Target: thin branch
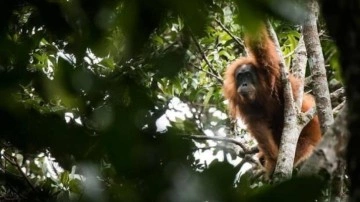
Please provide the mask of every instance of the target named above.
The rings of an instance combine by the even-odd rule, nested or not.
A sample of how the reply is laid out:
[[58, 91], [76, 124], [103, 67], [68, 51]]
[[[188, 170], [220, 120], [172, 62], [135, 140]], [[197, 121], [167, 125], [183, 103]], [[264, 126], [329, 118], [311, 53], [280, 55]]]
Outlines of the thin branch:
[[236, 155], [238, 154], [233, 150], [235, 149], [228, 148], [230, 147], [216, 145], [214, 146], [198, 147], [193, 150], [193, 151], [202, 150], [202, 151], [205, 150], [210, 150], [217, 149], [225, 151], [226, 153], [230, 153]]
[[196, 107], [194, 106], [199, 107], [216, 107], [216, 105], [214, 104], [208, 104], [206, 105], [202, 103], [198, 103], [189, 101], [184, 100], [186, 101], [181, 101], [184, 103], [192, 107]]
[[36, 188], [34, 186], [30, 181], [27, 176], [22, 170], [19, 164], [18, 163], [16, 158], [11, 156], [11, 155], [4, 153], [3, 158], [4, 156], [4, 159], [8, 161], [11, 164], [17, 168], [23, 178], [24, 178], [26, 182], [34, 192], [37, 192]]
[[238, 155], [240, 155], [238, 156], [242, 158], [245, 157], [247, 155], [251, 155], [256, 154], [260, 151], [259, 150], [257, 146], [255, 147], [250, 148], [247, 152], [243, 151], [239, 151]]
[[311, 108], [307, 111], [303, 113], [302, 114], [301, 112], [299, 117], [301, 121], [300, 122], [299, 124], [298, 122], [298, 126], [301, 132], [303, 128], [313, 119], [317, 112], [316, 109], [316, 107], [313, 107]]
[[242, 158], [241, 162], [237, 165], [236, 165], [235, 169], [238, 170], [240, 170], [242, 167], [247, 161], [248, 160], [244, 157], [245, 158]]
[[336, 90], [330, 94], [331, 100], [339, 98], [343, 96], [345, 96], [345, 89], [342, 87]]
[[344, 106], [346, 106], [346, 100], [345, 100], [342, 102], [337, 106], [333, 109], [333, 112], [334, 116], [337, 116], [339, 113], [341, 109], [343, 109]]
[[193, 67], [199, 70], [204, 72], [210, 76], [215, 78], [222, 86], [223, 84], [223, 79], [220, 77], [211, 72], [205, 70], [193, 64], [191, 64]]
[[307, 60], [307, 55], [305, 46], [303, 38], [303, 36], [302, 35], [295, 50], [294, 56], [292, 62], [292, 75], [299, 80], [300, 84], [300, 86], [297, 93], [297, 99], [296, 106], [300, 109], [301, 109], [304, 91], [304, 80], [306, 68]]
[[249, 154], [254, 153], [258, 153], [259, 151], [259, 150], [258, 146], [254, 146], [250, 148], [249, 149]]
[[190, 32], [191, 37], [195, 44], [203, 59], [206, 63], [210, 69], [215, 75], [215, 72], [220, 79], [221, 77], [221, 76], [211, 64], [207, 58], [204, 51], [202, 49], [199, 43], [191, 31]]
[[283, 56], [284, 59], [289, 57], [293, 55], [295, 52], [295, 50], [292, 51], [287, 54]]
[[244, 43], [237, 37], [231, 33], [231, 31], [224, 26], [226, 25], [224, 25], [217, 19], [215, 19], [215, 20], [222, 29], [234, 40], [235, 40], [236, 43], [241, 47], [245, 47]]
[[262, 166], [259, 161], [253, 158], [253, 155], [249, 154], [246, 154], [244, 157], [245, 161], [252, 164], [257, 166], [258, 167], [262, 167]]
[[245, 155], [242, 159], [240, 163], [234, 167], [236, 168], [234, 169], [240, 170], [245, 163], [250, 163], [258, 167], [260, 167], [261, 166], [259, 162], [254, 159], [253, 158], [251, 155]]
[[214, 136], [196, 135], [183, 135], [184, 138], [190, 138], [196, 140], [207, 140], [220, 141], [230, 143], [232, 143], [236, 145], [241, 147], [245, 154], [246, 153], [251, 153], [251, 151], [242, 143], [241, 142], [234, 139], [223, 137]]

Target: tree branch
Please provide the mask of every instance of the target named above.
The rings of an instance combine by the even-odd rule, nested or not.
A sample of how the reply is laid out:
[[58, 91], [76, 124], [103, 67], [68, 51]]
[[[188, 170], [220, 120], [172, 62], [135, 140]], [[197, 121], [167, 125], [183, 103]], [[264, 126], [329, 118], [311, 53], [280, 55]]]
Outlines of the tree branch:
[[223, 85], [223, 79], [211, 72], [205, 70], [193, 64], [192, 65], [193, 67], [201, 71], [202, 71], [212, 77], [216, 79], [220, 84], [221, 85]]
[[276, 47], [276, 50], [280, 59], [281, 80], [284, 87], [284, 126], [282, 134], [280, 143], [279, 152], [277, 159], [276, 167], [274, 172], [273, 177], [274, 182], [278, 182], [282, 181], [291, 177], [293, 168], [293, 165], [297, 143], [300, 133], [299, 128], [297, 124], [297, 110], [296, 110], [290, 83], [288, 79], [288, 75], [285, 69], [285, 64], [280, 47], [276, 34], [269, 21], [268, 20], [267, 25], [268, 31]]
[[313, 107], [308, 110], [308, 111], [304, 113], [300, 113], [300, 118], [299, 118], [300, 120], [298, 126], [301, 132], [303, 128], [313, 119], [316, 114], [317, 114], [316, 109], [317, 108]]
[[291, 71], [292, 69], [292, 75], [300, 81], [300, 86], [298, 90], [296, 105], [297, 106], [301, 109], [304, 91], [304, 81], [306, 68], [307, 62], [307, 54], [303, 38], [302, 35], [295, 50], [294, 56], [292, 62], [292, 66]]
[[190, 32], [191, 37], [195, 44], [195, 45], [200, 53], [203, 59], [206, 63], [209, 68], [213, 73], [217, 75], [217, 77], [222, 78], [221, 76], [211, 64], [207, 58], [199, 43], [191, 31]]
[[222, 137], [214, 136], [196, 135], [183, 135], [184, 138], [190, 138], [196, 140], [207, 140], [220, 141], [230, 143], [232, 143], [238, 146], [242, 149], [244, 153], [249, 154], [251, 154], [255, 151], [249, 149], [242, 143], [241, 142], [231, 138]]
[[345, 158], [345, 152], [347, 143], [349, 138], [349, 134], [346, 128], [347, 124], [347, 118], [346, 120], [347, 112], [347, 107], [343, 108], [330, 128], [328, 129], [319, 145], [315, 149], [313, 153], [309, 159], [304, 163], [300, 170], [298, 174], [301, 175], [317, 175], [322, 176], [325, 178], [332, 175], [339, 165], [338, 164], [338, 159]]
[[237, 164], [235, 168], [239, 170], [240, 170], [241, 167], [247, 162], [257, 166], [261, 166], [258, 161], [254, 160], [256, 159], [253, 159], [251, 155], [245, 155], [242, 159], [240, 163], [238, 165]]
[[12, 165], [16, 167], [16, 168], [29, 186], [34, 192], [38, 192], [37, 191], [35, 187], [30, 181], [27, 176], [22, 170], [19, 164], [18, 163], [16, 158], [8, 154], [4, 153], [3, 155], [4, 159]]
[[345, 89], [342, 87], [338, 89], [331, 93], [330, 96], [331, 100], [341, 98], [339, 97], [344, 97], [345, 95]]
[[305, 46], [308, 54], [309, 64], [313, 81], [313, 85], [312, 90], [315, 96], [317, 111], [319, 117], [321, 128], [323, 135], [329, 127], [333, 124], [334, 120], [331, 107], [331, 103], [330, 96], [326, 74], [325, 64], [320, 42], [319, 36], [317, 28], [317, 21], [318, 5], [316, 0], [309, 0], [306, 4], [307, 8], [309, 12], [304, 22], [302, 31], [304, 38]]
[[346, 100], [343, 101], [343, 102], [336, 106], [333, 110], [334, 117], [335, 116], [337, 116], [342, 108], [346, 106]]
[[217, 19], [215, 19], [215, 20], [222, 29], [234, 40], [235, 40], [236, 43], [241, 47], [245, 47], [244, 43], [237, 37], [233, 35], [230, 31], [231, 30], [229, 30]]

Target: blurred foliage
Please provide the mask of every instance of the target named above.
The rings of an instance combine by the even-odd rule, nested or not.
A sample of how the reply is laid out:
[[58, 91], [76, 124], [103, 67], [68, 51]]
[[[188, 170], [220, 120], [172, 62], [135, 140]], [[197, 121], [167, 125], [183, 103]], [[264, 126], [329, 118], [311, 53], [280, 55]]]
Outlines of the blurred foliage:
[[[228, 63], [244, 53], [242, 44], [243, 26], [253, 27], [267, 14], [275, 17], [274, 24], [288, 65], [299, 38], [299, 33], [293, 23], [303, 18], [302, 6], [289, 1], [279, 0], [263, 1], [159, 0], [148, 1], [134, 0], [108, 0], [102, 1], [68, 0], [5, 0], [0, 2], [0, 76], [1, 180], [0, 200], [45, 201], [60, 200], [103, 201], [260, 201], [277, 193], [276, 201], [292, 200], [294, 192], [300, 197], [306, 195], [303, 201], [310, 201], [318, 196], [322, 183], [311, 179], [294, 180], [273, 188], [254, 186], [244, 175], [239, 182], [234, 181], [238, 169], [225, 160], [221, 162], [215, 161], [209, 165], [195, 158], [194, 154], [206, 146], [215, 155], [220, 151], [206, 140], [201, 145], [187, 137], [191, 135], [204, 135], [209, 132], [214, 135], [233, 134], [221, 91], [222, 74]], [[326, 60], [335, 71], [338, 67], [333, 42], [324, 41]], [[297, 184], [301, 184], [303, 192], [298, 192]], [[159, 127], [159, 117], [166, 126]]]

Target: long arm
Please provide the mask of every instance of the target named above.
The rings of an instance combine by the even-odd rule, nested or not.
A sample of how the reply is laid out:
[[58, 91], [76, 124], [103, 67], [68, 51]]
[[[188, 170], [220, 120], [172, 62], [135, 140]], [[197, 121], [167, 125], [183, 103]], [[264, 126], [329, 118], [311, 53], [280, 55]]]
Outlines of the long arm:
[[263, 68], [268, 71], [271, 71], [271, 73], [276, 73], [276, 75], [280, 75], [279, 66], [279, 62], [280, 60], [278, 54], [276, 53], [276, 49], [274, 43], [271, 39], [265, 25], [261, 25], [256, 33], [246, 33], [246, 37], [245, 42], [251, 56], [256, 59], [256, 61], [260, 68]]
[[249, 57], [254, 58], [257, 64], [257, 68], [264, 74], [266, 79], [265, 81], [268, 89], [269, 89], [276, 94], [278, 94], [277, 89], [278, 91], [281, 84], [277, 82], [280, 81], [280, 65], [279, 67], [280, 60], [279, 56], [276, 51], [276, 48], [274, 43], [271, 39], [265, 25], [261, 24], [257, 32], [251, 33], [249, 32], [245, 34], [245, 42], [248, 49]]

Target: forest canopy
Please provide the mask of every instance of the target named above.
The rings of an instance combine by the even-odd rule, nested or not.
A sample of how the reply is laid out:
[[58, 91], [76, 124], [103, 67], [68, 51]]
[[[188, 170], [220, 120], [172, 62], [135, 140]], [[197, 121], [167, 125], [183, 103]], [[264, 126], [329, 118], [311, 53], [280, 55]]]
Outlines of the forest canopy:
[[[311, 201], [330, 198], [329, 184], [317, 176], [296, 177], [277, 184], [269, 184], [262, 177], [261, 167], [256, 160], [256, 142], [247, 132], [241, 122], [228, 117], [227, 103], [222, 93], [223, 73], [230, 62], [247, 53], [244, 43], [244, 30], [257, 31], [259, 24], [267, 18], [277, 34], [287, 71], [291, 71], [298, 46], [302, 38], [302, 23], [310, 13], [305, 4], [286, 0], [259, 1], [159, 0], [148, 1], [134, 0], [114, 0], [96, 1], [74, 0], [6, 0], [0, 2], [0, 105], [1, 181], [0, 200], [29, 201], [146, 201]], [[320, 17], [317, 23], [331, 97], [331, 104], [336, 115], [345, 103], [344, 90], [340, 73], [339, 53], [326, 28], [324, 20]], [[304, 91], [312, 93], [310, 70], [310, 65], [305, 62], [305, 80]]]

